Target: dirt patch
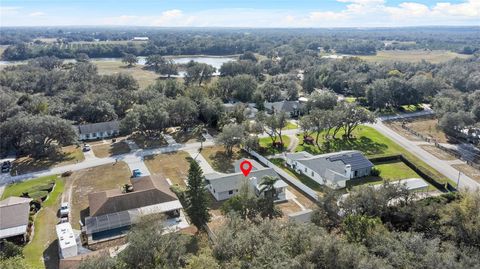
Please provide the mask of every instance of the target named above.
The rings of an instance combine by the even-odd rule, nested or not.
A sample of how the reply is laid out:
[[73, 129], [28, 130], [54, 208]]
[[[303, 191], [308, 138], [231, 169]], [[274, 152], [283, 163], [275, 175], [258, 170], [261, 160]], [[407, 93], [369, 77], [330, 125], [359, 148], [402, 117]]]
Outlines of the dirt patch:
[[475, 180], [478, 182], [480, 182], [480, 170], [476, 169], [469, 165], [465, 164], [455, 164], [451, 166], [458, 170], [462, 173]]
[[443, 131], [438, 128], [437, 124], [438, 120], [434, 118], [418, 118], [416, 119], [406, 123], [406, 126], [419, 133], [426, 137], [429, 137], [435, 140], [439, 143], [447, 143], [449, 142], [447, 137]]
[[88, 194], [90, 193], [103, 191], [111, 189], [119, 188], [124, 184], [130, 182], [130, 171], [127, 164], [121, 161], [115, 164], [108, 164], [81, 170], [74, 172], [71, 176], [72, 183], [71, 204], [72, 211], [71, 214], [72, 217], [70, 221], [74, 229], [80, 229], [79, 220], [84, 221], [84, 217], [88, 216], [89, 214]]
[[99, 158], [103, 158], [121, 154], [129, 153], [130, 149], [127, 143], [125, 142], [115, 142], [117, 143], [113, 143], [97, 144], [92, 146], [92, 150], [93, 150], [95, 156]]
[[185, 181], [188, 175], [188, 170], [190, 165], [189, 161], [191, 158], [188, 153], [183, 151], [178, 151], [180, 152], [167, 153], [149, 156], [145, 156], [145, 163], [149, 170], [153, 174], [162, 174], [164, 177], [169, 178], [172, 184], [176, 184], [182, 186], [186, 186]]
[[398, 121], [389, 121], [384, 123], [391, 129], [393, 130], [407, 139], [411, 141], [423, 141], [422, 139], [414, 135], [405, 129], [401, 127], [402, 125], [402, 123]]
[[455, 156], [448, 153], [434, 146], [430, 145], [421, 145], [420, 147], [431, 154], [437, 158], [441, 160], [453, 160], [457, 159]]

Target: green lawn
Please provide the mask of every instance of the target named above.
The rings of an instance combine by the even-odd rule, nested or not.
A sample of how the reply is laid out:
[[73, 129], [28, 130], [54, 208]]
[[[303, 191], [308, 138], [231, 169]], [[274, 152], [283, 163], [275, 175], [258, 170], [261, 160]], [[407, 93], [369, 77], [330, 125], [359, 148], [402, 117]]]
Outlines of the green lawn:
[[[11, 196], [18, 196], [29, 189], [46, 184], [52, 181], [55, 181], [55, 185], [53, 189], [49, 194], [48, 198], [43, 202], [41, 210], [36, 214], [34, 222], [34, 235], [30, 242], [23, 248], [23, 253], [28, 264], [34, 268], [55, 268], [58, 264], [58, 254], [56, 240], [55, 226], [58, 222], [57, 213], [61, 199], [61, 195], [64, 190], [64, 179], [56, 175], [52, 175], [26, 181], [8, 186], [5, 190], [3, 197], [4, 198]], [[43, 261], [46, 256], [48, 260]]]
[[404, 163], [400, 161], [394, 161], [390, 162], [386, 162], [377, 164], [375, 166], [381, 173], [380, 172], [380, 177], [385, 180], [391, 181], [403, 179], [414, 178], [422, 178], [417, 173], [410, 168]]
[[[302, 151], [304, 150], [313, 154], [319, 154], [344, 150], [358, 150], [363, 152], [368, 157], [378, 157], [398, 154], [402, 154], [421, 169], [439, 182], [443, 183], [449, 181], [446, 177], [428, 165], [400, 146], [371, 127], [365, 126], [360, 126], [354, 131], [352, 139], [342, 139], [338, 138], [330, 141], [327, 145], [321, 135], [320, 142], [322, 146], [320, 149], [314, 145], [303, 145], [303, 136], [299, 135], [300, 142], [295, 151]], [[341, 137], [343, 131], [340, 131], [337, 137]]]
[[[284, 145], [284, 150], [279, 149], [277, 148], [273, 148], [272, 145], [272, 141], [270, 137], [264, 137], [259, 139], [259, 143], [262, 148], [262, 153], [267, 155], [271, 155], [283, 152], [289, 145], [290, 143], [290, 139], [288, 136], [284, 135], [282, 135], [282, 137]], [[275, 141], [279, 142], [280, 140], [277, 136], [277, 140]]]
[[296, 172], [289, 168], [284, 166], [284, 160], [279, 158], [273, 158], [269, 160], [276, 165], [281, 168], [286, 172], [296, 178], [308, 187], [312, 189], [318, 193], [324, 193], [325, 191], [324, 187], [319, 184], [310, 178], [308, 176], [296, 173]]
[[47, 176], [29, 180], [23, 182], [15, 183], [11, 185], [8, 185], [4, 191], [2, 198], [3, 199], [7, 198], [11, 196], [20, 196], [25, 192], [38, 186], [44, 185], [49, 183], [54, 182], [57, 177], [57, 175], [53, 175], [51, 176]]
[[296, 124], [292, 122], [288, 122], [285, 128], [281, 129], [284, 130], [296, 129], [298, 128], [298, 124], [297, 126]]

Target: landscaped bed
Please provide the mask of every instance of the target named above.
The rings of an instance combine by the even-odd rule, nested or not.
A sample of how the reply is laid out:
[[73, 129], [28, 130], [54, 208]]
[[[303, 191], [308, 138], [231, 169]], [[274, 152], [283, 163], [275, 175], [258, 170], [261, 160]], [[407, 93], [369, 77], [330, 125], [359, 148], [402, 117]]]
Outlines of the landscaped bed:
[[71, 145], [62, 148], [60, 153], [57, 156], [40, 158], [38, 159], [30, 157], [22, 157], [18, 158], [12, 162], [12, 166], [11, 175], [19, 175], [32, 172], [44, 170], [48, 169], [52, 167], [65, 165], [80, 162], [84, 160], [84, 156], [81, 148], [75, 145]]
[[120, 161], [117, 163], [103, 165], [77, 171], [72, 174], [70, 179], [71, 183], [68, 190], [71, 196], [71, 218], [70, 222], [75, 230], [80, 228], [79, 220], [83, 220], [84, 216], [88, 216], [88, 194], [90, 193], [103, 191], [111, 189], [119, 188], [130, 181], [130, 171], [127, 164], [124, 162]]
[[188, 174], [190, 156], [187, 152], [181, 151], [176, 152], [155, 155], [147, 156], [145, 158], [145, 163], [149, 170], [153, 174], [160, 174], [169, 179], [172, 183], [181, 186], [186, 186], [184, 180], [187, 178]]

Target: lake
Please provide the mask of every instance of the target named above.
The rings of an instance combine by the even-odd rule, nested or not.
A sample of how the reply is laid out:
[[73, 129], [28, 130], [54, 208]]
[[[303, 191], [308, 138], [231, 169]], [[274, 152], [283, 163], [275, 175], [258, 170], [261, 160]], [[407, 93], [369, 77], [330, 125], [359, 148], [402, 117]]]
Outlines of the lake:
[[[164, 56], [167, 58], [173, 59], [175, 63], [180, 64], [185, 64], [189, 62], [189, 61], [193, 61], [201, 63], [205, 63], [211, 65], [217, 69], [214, 75], [219, 75], [219, 70], [223, 63], [236, 60], [236, 58], [229, 56], [169, 56]], [[121, 58], [90, 58], [91, 62], [106, 61], [121, 61]], [[28, 61], [0, 61], [0, 66], [19, 64], [26, 63]], [[138, 56], [138, 65], [144, 65], [146, 61], [146, 56]], [[64, 59], [65, 63], [71, 62], [75, 62], [75, 59]], [[184, 71], [180, 71], [178, 77], [184, 77], [185, 73]]]

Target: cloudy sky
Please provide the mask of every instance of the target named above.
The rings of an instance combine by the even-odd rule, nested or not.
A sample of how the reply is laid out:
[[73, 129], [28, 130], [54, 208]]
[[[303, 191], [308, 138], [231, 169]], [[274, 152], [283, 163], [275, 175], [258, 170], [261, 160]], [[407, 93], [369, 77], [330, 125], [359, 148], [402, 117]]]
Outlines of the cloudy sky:
[[162, 26], [166, 27], [185, 26], [206, 27], [210, 26], [227, 27], [379, 27], [435, 25], [480, 25], [480, 0], [445, 0], [441, 1], [427, 0], [410, 1], [392, 0], [218, 0], [116, 0], [13, 0], [0, 0], [0, 26], [47, 26], [70, 25], [99, 25]]

